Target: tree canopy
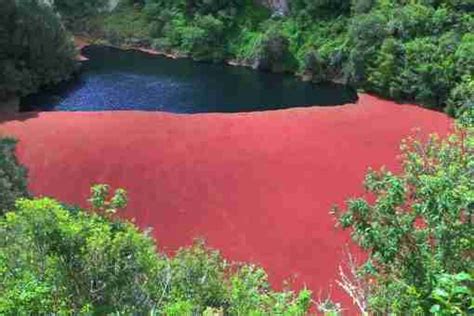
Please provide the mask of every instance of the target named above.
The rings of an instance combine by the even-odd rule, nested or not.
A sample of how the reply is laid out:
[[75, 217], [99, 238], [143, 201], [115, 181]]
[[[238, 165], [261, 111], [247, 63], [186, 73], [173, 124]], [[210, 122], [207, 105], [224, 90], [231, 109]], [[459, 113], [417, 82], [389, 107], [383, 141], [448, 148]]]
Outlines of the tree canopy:
[[46, 2], [39, 0], [3, 0], [0, 4], [0, 99], [4, 99], [14, 95], [22, 96], [36, 92], [39, 88], [58, 83], [69, 78], [76, 68], [75, 55], [75, 49], [70, 34], [65, 30], [59, 17]]

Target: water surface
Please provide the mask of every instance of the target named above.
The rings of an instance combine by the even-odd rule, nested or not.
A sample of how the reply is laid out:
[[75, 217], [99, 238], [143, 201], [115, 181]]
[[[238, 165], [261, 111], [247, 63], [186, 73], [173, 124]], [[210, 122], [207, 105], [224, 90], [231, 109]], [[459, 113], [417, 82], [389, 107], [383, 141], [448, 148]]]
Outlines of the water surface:
[[73, 82], [50, 88], [22, 100], [22, 110], [92, 111], [115, 110], [135, 110], [162, 111], [178, 113], [229, 112], [241, 112], [279, 109], [300, 106], [317, 106], [338, 105], [354, 102], [357, 98], [355, 91], [349, 87], [332, 84], [318, 85], [303, 82], [290, 75], [276, 74], [254, 71], [250, 69], [219, 64], [198, 63], [188, 59], [173, 60], [162, 56], [155, 56], [136, 51], [125, 51], [114, 48], [101, 46], [90, 46], [83, 49], [82, 54], [90, 59], [84, 63], [79, 78]]

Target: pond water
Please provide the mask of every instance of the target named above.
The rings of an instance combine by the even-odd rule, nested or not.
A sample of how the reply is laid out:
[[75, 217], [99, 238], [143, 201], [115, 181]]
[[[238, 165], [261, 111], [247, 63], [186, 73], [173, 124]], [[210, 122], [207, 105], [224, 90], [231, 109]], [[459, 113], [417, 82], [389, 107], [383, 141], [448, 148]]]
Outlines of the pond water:
[[76, 80], [53, 87], [22, 99], [22, 110], [27, 111], [35, 110], [48, 111], [88, 111], [133, 110], [163, 111], [175, 113], [236, 112], [256, 111], [318, 105], [318, 106], [339, 105], [355, 102], [358, 94], [349, 87], [332, 84], [319, 85], [303, 82], [293, 76], [255, 71], [250, 69], [219, 64], [200, 63], [187, 59], [174, 60], [161, 56], [155, 56], [137, 51], [126, 51], [104, 46], [90, 46], [82, 49], [82, 54], [90, 59], [83, 63], [82, 72]]

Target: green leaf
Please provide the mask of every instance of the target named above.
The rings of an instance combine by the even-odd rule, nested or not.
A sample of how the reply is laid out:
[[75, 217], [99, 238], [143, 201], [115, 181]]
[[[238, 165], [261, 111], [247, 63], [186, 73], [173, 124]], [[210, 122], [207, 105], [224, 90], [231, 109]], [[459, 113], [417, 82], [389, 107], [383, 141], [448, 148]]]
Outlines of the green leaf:
[[430, 309], [430, 313], [437, 313], [439, 312], [441, 308], [439, 304], [437, 304], [433, 305]]

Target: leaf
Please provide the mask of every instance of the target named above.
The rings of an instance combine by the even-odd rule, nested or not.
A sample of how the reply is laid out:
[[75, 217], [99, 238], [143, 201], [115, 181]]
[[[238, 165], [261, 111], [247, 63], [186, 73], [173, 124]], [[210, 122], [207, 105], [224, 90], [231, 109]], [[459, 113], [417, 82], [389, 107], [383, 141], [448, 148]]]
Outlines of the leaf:
[[433, 292], [433, 296], [436, 297], [443, 298], [447, 298], [449, 295], [445, 290], [438, 288], [436, 288]]
[[456, 286], [453, 291], [454, 294], [469, 294], [467, 295], [471, 294], [471, 292], [467, 287], [463, 286]]
[[472, 280], [472, 279], [471, 275], [465, 272], [461, 272], [463, 273], [460, 273], [456, 275], [455, 274], [455, 279], [458, 281], [468, 281]]
[[430, 313], [437, 313], [439, 312], [441, 308], [439, 304], [435, 304], [437, 305], [433, 305], [430, 309]]

